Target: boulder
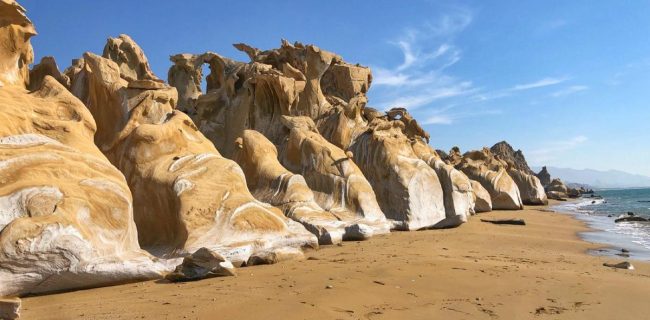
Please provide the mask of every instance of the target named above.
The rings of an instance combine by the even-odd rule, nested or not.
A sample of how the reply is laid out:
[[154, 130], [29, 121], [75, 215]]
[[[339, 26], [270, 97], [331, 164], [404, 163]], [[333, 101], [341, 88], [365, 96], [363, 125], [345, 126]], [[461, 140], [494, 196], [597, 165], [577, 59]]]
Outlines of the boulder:
[[[123, 35], [116, 39], [109, 39], [103, 57], [88, 53], [84, 54], [82, 66], [74, 69], [77, 73], [71, 72], [73, 92], [82, 98], [97, 122], [96, 143], [112, 163], [125, 175], [134, 198], [133, 209], [140, 245], [158, 256], [181, 256], [204, 247], [216, 252], [235, 263], [244, 262], [257, 251], [281, 250], [285, 248], [318, 247], [317, 239], [301, 225], [285, 217], [279, 209], [255, 199], [248, 189], [243, 171], [236, 163], [223, 157], [210, 141], [200, 132], [189, 117], [176, 109], [177, 93], [175, 88], [167, 86], [152, 73], [142, 50], [127, 36]], [[74, 88], [87, 89], [85, 93]]]
[[165, 267], [154, 261], [152, 256], [139, 247], [133, 215], [133, 201], [124, 176], [108, 160], [93, 143], [96, 126], [95, 121], [84, 105], [53, 77], [47, 74], [38, 79], [38, 87], [29, 92], [28, 66], [34, 58], [29, 40], [36, 33], [23, 8], [13, 1], [3, 0], [0, 4], [0, 16], [4, 22], [0, 32], [0, 42], [14, 50], [3, 50], [0, 54], [0, 112], [3, 124], [0, 128], [0, 243], [0, 296], [15, 296], [106, 285], [115, 283], [161, 277]]
[[174, 282], [199, 280], [210, 277], [229, 276], [235, 276], [236, 274], [234, 267], [231, 262], [227, 260], [217, 253], [206, 248], [200, 248], [199, 250], [184, 258], [182, 263], [176, 267], [174, 271], [166, 275], [165, 279]]
[[474, 208], [475, 213], [487, 212], [492, 211], [492, 204], [490, 196], [488, 192], [479, 182], [474, 180], [470, 180], [473, 192], [475, 205]]
[[637, 216], [624, 216], [626, 217], [622, 217], [615, 219], [615, 223], [626, 222], [648, 222], [649, 220], [645, 218]]
[[502, 210], [518, 210], [523, 208], [523, 204], [521, 198], [519, 190], [515, 182], [508, 174], [506, 169], [507, 165], [505, 162], [494, 157], [489, 149], [485, 148], [481, 151], [474, 151], [468, 152], [459, 158], [453, 149], [449, 156], [454, 158], [454, 164], [456, 168], [466, 174], [470, 179], [478, 181], [490, 194], [493, 209]]
[[539, 179], [534, 175], [525, 173], [525, 172], [517, 169], [508, 162], [508, 166], [507, 173], [515, 182], [520, 192], [523, 203], [529, 205], [544, 205], [548, 204], [548, 199], [544, 188]]
[[[549, 184], [545, 186], [545, 190], [547, 194], [547, 195], [551, 192], [557, 193], [553, 197], [566, 198], [568, 197], [568, 189], [564, 183], [558, 178], [554, 178]], [[550, 195], [549, 198], [551, 197]]]
[[613, 268], [620, 269], [634, 270], [634, 266], [629, 262], [627, 261], [623, 261], [625, 262], [615, 263], [604, 263], [603, 265], [607, 267]]
[[0, 319], [9, 320], [17, 319], [20, 317], [21, 299], [13, 297], [15, 298], [0, 298]]
[[567, 195], [564, 193], [563, 193], [556, 191], [549, 191], [547, 192], [546, 192], [548, 200], [549, 199], [550, 199], [562, 201], [566, 201]]

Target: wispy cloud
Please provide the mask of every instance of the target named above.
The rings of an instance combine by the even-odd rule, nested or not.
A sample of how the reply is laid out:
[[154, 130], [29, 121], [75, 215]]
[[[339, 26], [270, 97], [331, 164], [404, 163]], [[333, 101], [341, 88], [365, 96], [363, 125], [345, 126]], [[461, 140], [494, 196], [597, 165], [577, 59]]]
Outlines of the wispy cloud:
[[[472, 23], [473, 16], [470, 10], [462, 8], [455, 8], [432, 21], [420, 24], [419, 28], [405, 28], [400, 36], [387, 43], [399, 49], [403, 58], [400, 64], [394, 67], [378, 66], [372, 66], [373, 74], [373, 95], [377, 98], [374, 103], [379, 107], [385, 109], [393, 107], [405, 107], [411, 111], [425, 107], [440, 100], [472, 94], [477, 92], [471, 81], [457, 78], [448, 73], [447, 69], [461, 60], [461, 51], [454, 43], [454, 37]], [[441, 116], [438, 122], [445, 122]]]
[[489, 109], [487, 110], [473, 110], [465, 112], [448, 113], [444, 112], [433, 112], [430, 116], [426, 117], [422, 124], [428, 125], [433, 124], [440, 124], [447, 125], [452, 124], [457, 121], [463, 119], [467, 118], [478, 117], [486, 115], [494, 115], [501, 114], [503, 111], [496, 109]]
[[556, 98], [574, 94], [580, 92], [585, 91], [589, 89], [589, 87], [582, 85], [573, 85], [575, 86], [570, 86], [564, 89], [559, 90], [551, 94], [551, 96], [556, 97]]
[[544, 146], [540, 148], [527, 153], [527, 156], [532, 164], [546, 165], [550, 161], [559, 158], [563, 157], [565, 153], [576, 148], [580, 145], [588, 141], [587, 137], [583, 135], [579, 135], [572, 138], [565, 140], [561, 141], [557, 141], [547, 142]]
[[539, 27], [538, 32], [546, 33], [563, 28], [569, 24], [568, 20], [562, 19], [555, 19], [547, 21], [546, 21], [542, 23]]
[[565, 77], [558, 78], [554, 77], [547, 77], [534, 82], [516, 85], [509, 89], [511, 91], [518, 91], [534, 89], [544, 87], [555, 85], [565, 82], [569, 78]]

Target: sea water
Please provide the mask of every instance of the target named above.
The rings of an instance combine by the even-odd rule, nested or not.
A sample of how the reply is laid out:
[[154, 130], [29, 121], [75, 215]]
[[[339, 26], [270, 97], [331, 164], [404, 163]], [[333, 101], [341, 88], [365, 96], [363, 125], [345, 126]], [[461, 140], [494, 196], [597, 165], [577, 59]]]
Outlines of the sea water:
[[615, 219], [626, 215], [631, 212], [638, 216], [650, 219], [650, 188], [642, 189], [613, 189], [596, 191], [594, 197], [602, 195], [602, 199], [595, 198], [585, 195], [576, 202], [568, 202], [552, 207], [554, 211], [571, 213], [588, 224], [594, 231], [581, 233], [582, 238], [590, 242], [608, 244], [610, 248], [596, 250], [592, 253], [605, 255], [620, 254], [622, 249], [629, 250], [630, 258], [650, 261], [650, 222], [625, 222], [615, 223]]

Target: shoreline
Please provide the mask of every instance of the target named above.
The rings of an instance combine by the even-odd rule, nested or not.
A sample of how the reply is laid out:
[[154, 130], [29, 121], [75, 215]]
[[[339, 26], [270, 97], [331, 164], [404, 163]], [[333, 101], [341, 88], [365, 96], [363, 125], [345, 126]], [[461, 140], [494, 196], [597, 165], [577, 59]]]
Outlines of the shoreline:
[[[134, 319], [174, 319], [186, 317], [190, 319], [232, 318], [243, 319], [273, 318], [286, 319], [391, 319], [402, 317], [413, 319], [447, 318], [454, 319], [492, 319], [531, 318], [582, 319], [642, 318], [650, 314], [650, 306], [644, 301], [650, 284], [650, 263], [632, 260], [636, 270], [614, 269], [602, 266], [604, 262], [619, 262], [633, 259], [595, 256], [588, 252], [603, 246], [580, 239], [580, 233], [591, 230], [585, 222], [570, 214], [548, 212], [558, 202], [552, 202], [547, 206], [527, 207], [520, 211], [496, 211], [472, 216], [469, 222], [457, 228], [411, 232], [396, 232], [361, 242], [346, 242], [341, 246], [324, 246], [320, 249], [306, 252], [307, 260], [238, 269], [238, 277], [215, 278], [183, 283], [165, 283], [161, 281], [150, 281], [49, 295], [24, 298], [22, 316], [26, 319]], [[527, 226], [504, 226], [481, 222], [480, 218], [524, 218]]]
[[[636, 242], [632, 236], [613, 232], [608, 228], [614, 228], [618, 227], [614, 221], [609, 217], [587, 214], [577, 211], [578, 207], [571, 207], [571, 205], [577, 205], [591, 201], [591, 198], [579, 198], [566, 201], [555, 201], [554, 205], [549, 204], [548, 208], [554, 212], [567, 214], [573, 216], [579, 221], [583, 222], [585, 226], [589, 230], [578, 232], [578, 236], [584, 241], [596, 244], [601, 246], [594, 249], [588, 250], [588, 254], [613, 258], [625, 258], [631, 260], [642, 262], [650, 262], [650, 249]], [[623, 248], [628, 250], [629, 257], [620, 256]]]

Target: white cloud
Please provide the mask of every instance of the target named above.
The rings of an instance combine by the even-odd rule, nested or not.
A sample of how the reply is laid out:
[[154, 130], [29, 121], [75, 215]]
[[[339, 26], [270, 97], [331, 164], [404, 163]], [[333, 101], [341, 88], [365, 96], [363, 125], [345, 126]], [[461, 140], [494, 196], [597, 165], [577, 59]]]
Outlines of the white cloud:
[[443, 115], [437, 115], [430, 117], [423, 122], [424, 125], [437, 124], [451, 124], [453, 123], [453, 119], [449, 116]]
[[531, 83], [521, 84], [516, 85], [509, 89], [511, 91], [519, 91], [532, 89], [550, 86], [559, 84], [569, 79], [565, 77], [561, 78], [559, 78], [548, 77]]
[[541, 148], [532, 151], [527, 154], [527, 156], [532, 164], [546, 165], [550, 161], [558, 158], [562, 158], [566, 152], [570, 151], [576, 148], [580, 145], [588, 141], [587, 137], [583, 135], [579, 135], [572, 138], [566, 140], [558, 141], [548, 142]]
[[564, 89], [555, 92], [550, 95], [556, 98], [569, 95], [584, 91], [589, 89], [589, 87], [582, 85], [573, 85], [575, 86], [570, 86]]
[[393, 107], [404, 107], [411, 111], [421, 108], [439, 100], [471, 94], [477, 92], [470, 81], [456, 78], [447, 73], [446, 69], [460, 61], [462, 52], [454, 44], [453, 38], [470, 24], [473, 17], [469, 10], [457, 8], [443, 15], [435, 21], [423, 24], [418, 28], [406, 28], [397, 39], [388, 43], [398, 48], [402, 56], [402, 60], [400, 64], [394, 67], [378, 66], [372, 66], [373, 74], [373, 89], [371, 93], [374, 102], [379, 108], [386, 109]]

